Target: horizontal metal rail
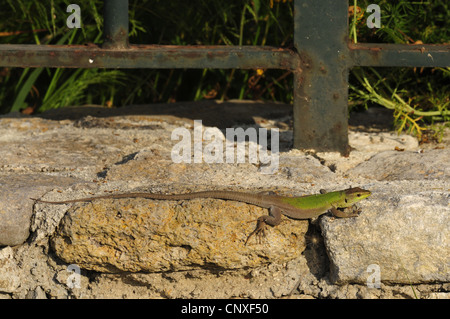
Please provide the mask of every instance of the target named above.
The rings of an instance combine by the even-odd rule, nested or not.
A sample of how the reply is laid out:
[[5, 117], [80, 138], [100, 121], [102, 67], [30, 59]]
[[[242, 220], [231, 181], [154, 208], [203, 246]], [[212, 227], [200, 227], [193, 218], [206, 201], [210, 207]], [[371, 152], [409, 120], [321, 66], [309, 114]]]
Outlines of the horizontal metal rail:
[[349, 57], [351, 66], [372, 66], [395, 67], [445, 67], [450, 66], [450, 45], [444, 45], [422, 44], [417, 45], [397, 44], [372, 44], [360, 43], [358, 44], [349, 44], [350, 53]]
[[[297, 70], [300, 65], [299, 56], [292, 50], [274, 47], [238, 46], [195, 46], [153, 45], [130, 45], [126, 48], [118, 49], [105, 49], [98, 45], [67, 45], [63, 46], [49, 45], [25, 45], [3, 44], [0, 48], [0, 64], [4, 67], [38, 67], [61, 68], [150, 68], [159, 69], [192, 68], [229, 69], [235, 68], [250, 69], [259, 68]], [[343, 55], [342, 59], [348, 61], [348, 66], [365, 66], [442, 67], [448, 66], [450, 58], [450, 45], [412, 45], [390, 44], [363, 44], [348, 44], [348, 55]]]
[[238, 68], [252, 69], [261, 68], [286, 69], [294, 70], [298, 68], [298, 57], [292, 50], [270, 47], [240, 46], [172, 46], [150, 45], [131, 45], [126, 48], [118, 49], [104, 49], [98, 45], [78, 46], [34, 45], [7, 45], [0, 45], [0, 65], [11, 67], [89, 68], [149, 68], [162, 69], [185, 68], [213, 68], [217, 69]]

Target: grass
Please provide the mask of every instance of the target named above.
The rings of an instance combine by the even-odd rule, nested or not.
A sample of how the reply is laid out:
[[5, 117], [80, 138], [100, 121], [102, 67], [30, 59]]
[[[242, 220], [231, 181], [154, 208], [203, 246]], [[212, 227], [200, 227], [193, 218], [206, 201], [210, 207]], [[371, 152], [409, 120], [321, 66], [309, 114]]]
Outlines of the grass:
[[[373, 104], [378, 104], [394, 111], [394, 125], [399, 132], [405, 131], [415, 135], [421, 140], [423, 136], [423, 132], [433, 130], [437, 136], [442, 131], [433, 129], [436, 122], [444, 122], [447, 127], [450, 116], [449, 106], [450, 102], [449, 94], [450, 90], [450, 68], [383, 68], [362, 67], [351, 70], [350, 97], [353, 105], [367, 107]], [[450, 7], [447, 1], [400, 1], [393, 3], [389, 1], [381, 1], [377, 4], [382, 8], [381, 23], [382, 27], [378, 29], [371, 29], [364, 27], [365, 21], [370, 14], [363, 11], [371, 2], [353, 0], [353, 6], [359, 10], [353, 10], [350, 23], [350, 37], [353, 42], [381, 42], [411, 44], [428, 43], [449, 43], [450, 39], [449, 33], [450, 24], [447, 18], [450, 13]]]
[[[0, 68], [0, 113], [19, 111], [30, 113], [71, 105], [94, 104], [113, 106], [209, 99], [227, 100], [232, 98], [277, 101], [292, 103], [292, 73], [281, 70], [217, 70], [213, 69], [193, 70], [133, 70], [63, 69], [39, 68], [34, 69]], [[170, 1], [156, 0], [130, 0], [130, 43], [144, 43], [185, 45], [256, 45], [291, 46], [293, 35], [293, 2], [284, 0], [246, 0], [231, 2], [215, 0]], [[448, 123], [449, 115], [450, 68], [417, 69], [413, 68], [356, 68], [351, 71], [349, 100], [352, 109], [366, 108], [377, 103], [394, 111], [394, 123], [399, 131], [407, 131], [420, 137], [426, 128], [441, 122]], [[102, 13], [103, 0], [81, 0], [76, 3], [81, 6], [82, 29], [67, 29], [66, 24], [68, 0], [31, 1], [27, 0], [7, 0], [5, 7], [0, 13], [0, 43], [67, 44], [101, 43], [103, 19]], [[423, 1], [377, 1], [382, 10], [380, 29], [368, 29], [365, 23], [369, 13], [365, 11], [371, 0], [351, 0], [350, 4], [357, 8], [349, 17], [349, 38], [356, 42], [429, 43], [449, 43], [450, 22], [447, 18], [450, 14], [450, 6], [446, 0]]]
[[[116, 70], [80, 69], [53, 69], [49, 68], [19, 69], [2, 68], [0, 79], [1, 84], [0, 93], [0, 113], [19, 111], [29, 113], [67, 106], [87, 103], [91, 102], [105, 105], [107, 97], [113, 95], [117, 87], [122, 84], [124, 77], [122, 73]], [[83, 43], [87, 41], [100, 42], [101, 36], [102, 19], [95, 8], [100, 6], [101, 2], [92, 0], [84, 1], [85, 6], [90, 8], [91, 15], [83, 14], [83, 27], [79, 29], [67, 29], [65, 20], [69, 14], [65, 12], [70, 1], [53, 0], [44, 2], [19, 0], [15, 1], [7, 0], [9, 10], [1, 11], [2, 19], [2, 30], [9, 30], [2, 33], [0, 39], [1, 43], [31, 44], [68, 44]], [[16, 31], [20, 31], [17, 35]]]

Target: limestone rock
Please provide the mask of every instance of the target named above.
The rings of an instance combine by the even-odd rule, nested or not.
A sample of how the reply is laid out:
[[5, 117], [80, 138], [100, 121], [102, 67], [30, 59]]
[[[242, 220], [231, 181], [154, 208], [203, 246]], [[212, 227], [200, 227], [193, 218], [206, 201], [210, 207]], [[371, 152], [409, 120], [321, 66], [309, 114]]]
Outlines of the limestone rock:
[[334, 175], [329, 168], [321, 164], [318, 159], [317, 159], [312, 156], [308, 155], [300, 157], [294, 155], [290, 156], [289, 153], [280, 156], [280, 160], [279, 175], [285, 176], [290, 179], [298, 183], [313, 183], [318, 180], [325, 179], [332, 179]]
[[358, 151], [362, 152], [375, 153], [379, 153], [385, 151], [392, 151], [396, 149], [413, 150], [417, 149], [418, 145], [418, 142], [416, 138], [410, 135], [404, 134], [398, 134], [394, 132], [380, 132], [376, 135], [364, 132], [349, 132], [349, 141], [350, 145]]
[[13, 258], [14, 255], [12, 247], [6, 247], [0, 250], [0, 293], [13, 293], [20, 285], [20, 271]]
[[431, 190], [403, 190], [399, 189], [390, 192], [374, 188], [372, 197], [360, 203], [362, 214], [356, 218], [336, 220], [330, 217], [325, 217], [320, 221], [331, 266], [332, 280], [342, 283], [347, 282], [366, 283], [368, 279], [372, 280], [377, 275], [383, 283], [425, 283], [446, 282], [450, 281], [449, 257], [450, 243], [448, 236], [450, 232], [450, 218], [449, 195], [447, 191]]
[[254, 229], [256, 218], [268, 212], [264, 209], [238, 202], [210, 199], [199, 199], [188, 201], [159, 201], [139, 199], [99, 200], [88, 203], [76, 203], [66, 214], [51, 241], [52, 246], [57, 256], [67, 263], [75, 264], [84, 269], [105, 272], [154, 272], [183, 270], [203, 268], [222, 269], [231, 269], [253, 267], [272, 262], [283, 263], [298, 257], [304, 249], [304, 234], [307, 230], [308, 221], [284, 220], [282, 224], [266, 231], [267, 237], [262, 239], [261, 245], [257, 243], [257, 238], [253, 237], [245, 247], [244, 243], [247, 235]]
[[367, 161], [362, 163], [348, 172], [350, 176], [361, 176], [372, 179], [393, 181], [392, 180], [450, 180], [450, 168], [448, 164], [450, 156], [450, 149], [434, 149], [432, 150], [426, 150], [420, 153], [409, 151], [402, 152], [394, 151], [388, 151], [380, 153], [374, 156]]
[[51, 187], [56, 183], [60, 185], [68, 185], [76, 182], [76, 179], [61, 177], [55, 177], [36, 174], [15, 174], [13, 177], [7, 174], [0, 176], [0, 246], [13, 246], [21, 244], [25, 242], [29, 236], [30, 232], [30, 228], [33, 210], [33, 202], [29, 197], [38, 197], [47, 189]]

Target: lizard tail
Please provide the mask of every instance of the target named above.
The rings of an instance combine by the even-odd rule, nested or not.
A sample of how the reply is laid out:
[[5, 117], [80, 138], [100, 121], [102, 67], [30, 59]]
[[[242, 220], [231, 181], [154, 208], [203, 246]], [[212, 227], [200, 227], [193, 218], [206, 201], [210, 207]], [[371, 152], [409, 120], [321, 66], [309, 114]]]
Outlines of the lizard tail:
[[31, 198], [31, 199], [36, 202], [54, 204], [63, 204], [79, 202], [88, 202], [99, 199], [109, 199], [132, 198], [143, 198], [159, 200], [186, 200], [198, 198], [210, 198], [239, 201], [257, 205], [261, 205], [261, 195], [230, 191], [201, 191], [203, 192], [198, 192], [179, 194], [167, 195], [169, 194], [145, 193], [133, 193], [113, 194], [91, 197], [60, 201], [49, 201]]

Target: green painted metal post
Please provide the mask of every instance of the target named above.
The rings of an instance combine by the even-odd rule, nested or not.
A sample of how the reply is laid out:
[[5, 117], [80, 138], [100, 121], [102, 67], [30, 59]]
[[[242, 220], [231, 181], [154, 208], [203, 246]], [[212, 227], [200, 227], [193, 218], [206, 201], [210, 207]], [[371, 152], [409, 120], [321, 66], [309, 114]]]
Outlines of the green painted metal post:
[[345, 155], [348, 151], [348, 57], [349, 53], [348, 42], [348, 0], [295, 0], [294, 29], [294, 44], [300, 58], [300, 68], [295, 72], [294, 79], [294, 148], [306, 149], [311, 148], [321, 151], [339, 151]]
[[127, 49], [129, 45], [128, 33], [129, 29], [128, 0], [105, 0], [104, 3], [103, 16], [104, 14], [104, 42], [101, 48], [110, 49]]

